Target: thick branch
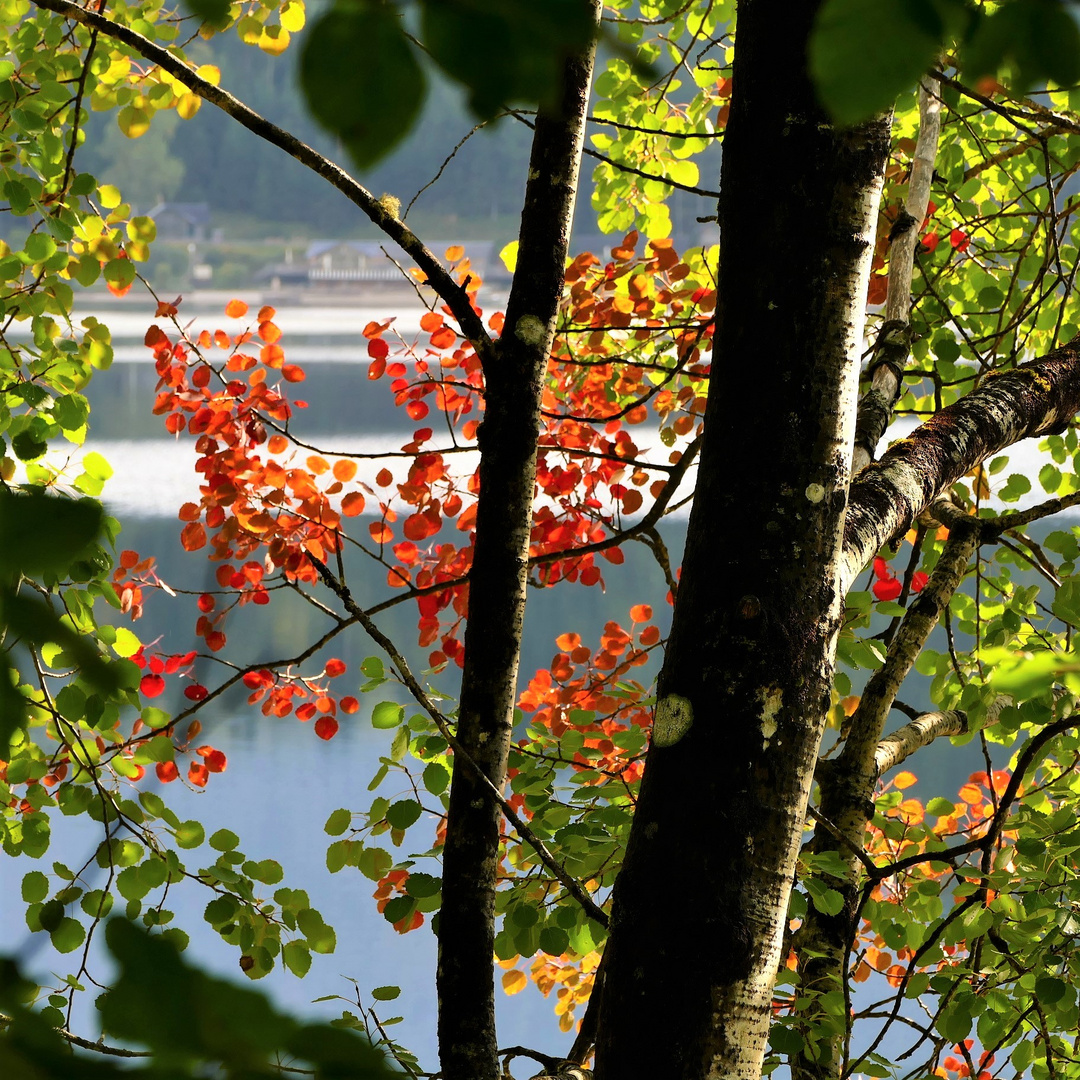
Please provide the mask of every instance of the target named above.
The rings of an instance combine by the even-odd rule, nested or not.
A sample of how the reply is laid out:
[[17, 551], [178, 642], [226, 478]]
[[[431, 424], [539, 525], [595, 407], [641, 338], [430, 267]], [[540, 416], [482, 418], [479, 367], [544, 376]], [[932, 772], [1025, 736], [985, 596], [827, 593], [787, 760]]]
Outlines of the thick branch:
[[877, 445], [884, 435], [901, 389], [903, 371], [909, 357], [910, 341], [908, 329], [914, 256], [920, 241], [921, 225], [927, 212], [940, 130], [941, 99], [923, 82], [919, 92], [920, 128], [913, 158], [908, 196], [894, 229], [895, 234], [891, 244], [884, 328], [874, 352], [869, 371], [871, 386], [859, 401], [852, 475], [857, 475], [872, 461]]
[[1045, 356], [1002, 373], [988, 376], [979, 388], [952, 406], [946, 407], [906, 438], [893, 445], [878, 463], [872, 465], [853, 481], [845, 529], [844, 557], [840, 575], [841, 589], [846, 593], [855, 577], [884, 543], [902, 535], [929, 503], [981, 461], [1025, 438], [1063, 431], [1080, 409], [1080, 338]]
[[910, 756], [939, 737], [963, 734], [967, 729], [967, 715], [958, 709], [944, 712], [928, 712], [882, 739], [874, 752], [874, 763], [876, 774], [880, 776], [900, 765]]
[[457, 763], [452, 776], [444, 849], [437, 978], [440, 1056], [444, 1080], [496, 1080], [500, 1075], [495, 1029], [495, 996], [492, 958], [495, 940], [495, 898], [499, 879], [500, 805], [490, 795], [505, 783], [511, 737], [526, 597], [542, 392], [565, 282], [565, 263], [576, 198], [594, 52], [591, 48], [565, 62], [559, 105], [537, 113], [519, 236], [518, 262], [506, 308], [505, 328], [485, 369], [485, 415], [476, 435], [481, 453], [474, 551], [471, 567], [457, 738], [474, 767]]
[[185, 63], [138, 32], [66, 0], [35, 0], [36, 5], [94, 29], [126, 45], [170, 74], [200, 98], [213, 104], [256, 135], [281, 149], [334, 186], [410, 256], [426, 275], [428, 282], [448, 306], [482, 361], [490, 359], [493, 344], [465, 290], [435, 256], [404, 223], [386, 209], [379, 200], [341, 168], [303, 142], [266, 119], [228, 92], [200, 77]]
[[[840, 873], [824, 876], [824, 884], [839, 891], [845, 902], [839, 911], [829, 914], [812, 906], [794, 939], [801, 974], [800, 1003], [811, 1019], [815, 1018], [817, 995], [839, 988], [855, 928], [859, 886], [860, 863], [865, 870], [866, 860], [861, 854], [866, 827], [874, 812], [873, 793], [881, 770], [877, 763], [883, 727], [899, 689], [964, 576], [979, 539], [976, 519], [966, 518], [957, 522], [923, 591], [912, 601], [891, 643], [886, 661], [869, 679], [852, 719], [850, 734], [838, 759], [819, 763], [818, 776], [821, 792], [820, 809], [822, 816], [810, 846], [814, 852], [836, 850], [846, 868]], [[794, 1080], [830, 1080], [837, 1075], [842, 1049], [840, 1032], [817, 1040], [814, 1055], [801, 1055], [791, 1063]]]

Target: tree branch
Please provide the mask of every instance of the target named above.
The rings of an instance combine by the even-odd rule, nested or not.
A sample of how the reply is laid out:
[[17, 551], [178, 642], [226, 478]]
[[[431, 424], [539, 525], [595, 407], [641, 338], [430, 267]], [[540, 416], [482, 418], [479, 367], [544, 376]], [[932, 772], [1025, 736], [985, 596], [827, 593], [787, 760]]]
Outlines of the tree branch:
[[967, 714], [957, 709], [944, 712], [928, 712], [893, 732], [879, 742], [874, 754], [876, 773], [880, 776], [901, 764], [915, 752], [940, 737], [964, 734], [968, 729]]
[[940, 132], [941, 101], [924, 80], [919, 89], [920, 130], [913, 156], [908, 196], [894, 228], [891, 242], [884, 326], [875, 348], [868, 372], [871, 385], [859, 402], [852, 470], [852, 476], [857, 475], [872, 461], [877, 445], [883, 437], [902, 387], [902, 376], [910, 354], [909, 314], [911, 305], [911, 284], [915, 254], [920, 242], [921, 225], [926, 216]]
[[33, 0], [37, 6], [89, 27], [126, 45], [170, 74], [200, 98], [213, 104], [256, 135], [279, 148], [326, 180], [341, 192], [414, 260], [438, 295], [444, 300], [484, 364], [492, 358], [493, 344], [466, 291], [436, 257], [399, 218], [343, 169], [291, 134], [269, 121], [231, 94], [197, 75], [188, 65], [138, 32], [66, 0]]
[[1045, 356], [984, 379], [980, 387], [956, 403], [943, 409], [906, 438], [893, 445], [878, 462], [865, 469], [851, 485], [840, 577], [840, 590], [846, 594], [855, 578], [883, 544], [903, 535], [914, 520], [937, 496], [984, 459], [1025, 438], [1064, 431], [1080, 408], [1080, 338]]
[[520, 837], [534, 849], [542, 863], [579, 903], [588, 916], [607, 928], [608, 916], [576, 880], [569, 875], [552, 855], [542, 840], [533, 833], [498, 789], [476, 765], [453, 733], [450, 719], [439, 710], [413, 674], [407, 661], [394, 644], [376, 625], [367, 613], [354, 600], [348, 587], [341, 583], [325, 563], [308, 553], [308, 557], [327, 587], [338, 596], [353, 621], [359, 623], [373, 640], [381, 647], [397, 669], [402, 681], [417, 702], [428, 714], [455, 755], [474, 772]]

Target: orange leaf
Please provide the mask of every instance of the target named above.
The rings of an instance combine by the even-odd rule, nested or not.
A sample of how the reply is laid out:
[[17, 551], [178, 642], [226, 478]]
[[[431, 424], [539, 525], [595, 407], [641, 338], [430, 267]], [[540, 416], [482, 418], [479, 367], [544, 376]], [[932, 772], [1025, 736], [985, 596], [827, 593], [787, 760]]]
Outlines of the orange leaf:
[[277, 325], [269, 321], [264, 321], [260, 323], [258, 330], [259, 336], [265, 343], [273, 344], [280, 340], [281, 336], [281, 332]]
[[346, 516], [350, 517], [357, 516], [363, 511], [365, 504], [365, 500], [364, 495], [360, 492], [354, 491], [346, 495], [342, 501], [342, 513]]
[[235, 318], [240, 318], [247, 314], [249, 309], [247, 304], [237, 299], [233, 299], [226, 305], [225, 312], [228, 317]]
[[629, 613], [633, 623], [646, 622], [652, 618], [652, 609], [650, 605], [644, 604], [641, 604], [632, 606]]
[[452, 245], [446, 249], [445, 254], [446, 259], [450, 262], [456, 262], [463, 258], [465, 251], [463, 246], [459, 245]]
[[344, 483], [350, 481], [356, 475], [357, 469], [355, 462], [347, 459], [342, 459], [334, 463], [333, 470], [333, 474], [336, 479]]
[[185, 550], [190, 551], [196, 550], [204, 546], [206, 542], [206, 534], [203, 525], [199, 522], [191, 522], [183, 528], [181, 535], [181, 542]]
[[274, 454], [280, 454], [287, 448], [288, 442], [286, 438], [280, 434], [276, 434], [270, 438], [267, 445], [267, 449]]
[[917, 782], [917, 777], [912, 773], [908, 771], [903, 771], [895, 776], [893, 782], [896, 788], [903, 790], [913, 785]]
[[279, 345], [273, 344], [267, 344], [260, 351], [260, 359], [265, 366], [278, 369], [283, 367], [284, 351]]
[[385, 523], [381, 522], [374, 522], [369, 525], [369, 531], [374, 542], [379, 544], [383, 544], [387, 543], [393, 539], [393, 533]]
[[444, 318], [440, 313], [428, 311], [422, 316], [420, 322], [420, 328], [425, 332], [432, 332], [442, 326], [444, 322]]
[[504, 973], [502, 977], [502, 985], [504, 992], [508, 995], [513, 995], [518, 993], [526, 987], [528, 983], [528, 979], [524, 972], [517, 969], [512, 969]]

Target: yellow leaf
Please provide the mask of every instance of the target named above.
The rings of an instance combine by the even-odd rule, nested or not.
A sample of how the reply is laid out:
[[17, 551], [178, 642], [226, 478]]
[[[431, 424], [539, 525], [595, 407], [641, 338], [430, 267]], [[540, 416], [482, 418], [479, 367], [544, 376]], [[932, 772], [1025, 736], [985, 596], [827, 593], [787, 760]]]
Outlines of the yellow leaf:
[[201, 98], [194, 94], [190, 93], [185, 93], [179, 100], [176, 107], [177, 113], [185, 120], [190, 119], [196, 114], [201, 106]]
[[911, 786], [917, 782], [917, 777], [909, 771], [903, 771], [894, 777], [894, 786], [902, 790]]
[[202, 79], [216, 86], [220, 85], [221, 74], [219, 68], [214, 65], [207, 64], [199, 66], [196, 70], [196, 75]]
[[[120, 190], [114, 185], [107, 184], [99, 187], [99, 200], [103, 208], [111, 210], [120, 204], [122, 197]], [[100, 231], [104, 231], [104, 222], [101, 222], [102, 227]]]
[[515, 273], [519, 244], [518, 241], [512, 241], [503, 248], [500, 252], [500, 258], [509, 273]]
[[258, 47], [263, 51], [276, 56], [284, 52], [289, 45], [290, 35], [288, 31], [282, 27], [273, 25], [264, 27], [258, 41]]
[[289, 0], [281, 9], [279, 17], [282, 27], [291, 33], [301, 30], [305, 24], [306, 19], [305, 8], [302, 0]]
[[118, 125], [125, 136], [134, 139], [140, 137], [149, 129], [150, 123], [149, 117], [145, 111], [129, 105], [120, 110], [117, 117]]
[[508, 995], [512, 995], [517, 993], [524, 989], [528, 981], [525, 973], [517, 969], [506, 971], [502, 977], [502, 984], [504, 992]]
[[238, 21], [236, 29], [239, 36], [244, 43], [250, 45], [257, 44], [262, 33], [262, 24], [255, 17], [248, 15]]

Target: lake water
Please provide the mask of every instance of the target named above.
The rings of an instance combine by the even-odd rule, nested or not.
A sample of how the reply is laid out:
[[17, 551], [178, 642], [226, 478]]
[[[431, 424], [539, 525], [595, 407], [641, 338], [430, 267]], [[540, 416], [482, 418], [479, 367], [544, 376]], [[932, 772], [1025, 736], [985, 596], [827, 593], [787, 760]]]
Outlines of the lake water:
[[[310, 725], [270, 718], [235, 701], [203, 715], [204, 738], [228, 754], [229, 769], [198, 793], [175, 783], [168, 790], [169, 803], [181, 817], [198, 817], [210, 832], [225, 825], [238, 833], [247, 856], [281, 861], [286, 885], [305, 888], [338, 935], [337, 953], [317, 958], [303, 982], [279, 969], [261, 983], [283, 1008], [324, 1019], [337, 1015], [344, 1003], [311, 1004], [314, 997], [337, 993], [349, 997], [353, 978], [364, 992], [386, 983], [402, 987], [402, 997], [380, 1010], [383, 1016], [402, 1015], [396, 1037], [419, 1054], [425, 1069], [436, 1068], [434, 969], [435, 941], [427, 926], [402, 937], [377, 912], [371, 894], [374, 884], [351, 869], [332, 876], [326, 871], [324, 821], [338, 806], [361, 811], [371, 803], [367, 785], [390, 741], [370, 726], [367, 708], [345, 722], [336, 738], [327, 744], [315, 737]], [[124, 527], [119, 546], [158, 556], [161, 577], [174, 587], [201, 589], [211, 584], [213, 568], [202, 553], [186, 554], [178, 545], [177, 506], [199, 496], [190, 439], [171, 439], [151, 411], [157, 374], [142, 340], [154, 308], [106, 303], [81, 313], [98, 315], [112, 328], [116, 350], [115, 366], [90, 384], [92, 448], [104, 453], [116, 470], [105, 497]], [[406, 338], [418, 333], [422, 309], [414, 302], [391, 300], [355, 306], [282, 305], [276, 317], [288, 359], [306, 367], [308, 379], [291, 390], [311, 403], [296, 427], [325, 449], [370, 453], [399, 449], [417, 427], [393, 407], [386, 381], [369, 382], [363, 326], [392, 315]], [[607, 592], [568, 585], [530, 592], [521, 679], [551, 662], [555, 636], [572, 628], [594, 643], [607, 619], [625, 620], [631, 603], [649, 602], [663, 627], [669, 616], [659, 573], [642, 545], [628, 544], [624, 566], [604, 565]], [[291, 654], [327, 625], [306, 605], [287, 606], [274, 599], [276, 618], [241, 621], [230, 627], [230, 647], [252, 661]], [[43, 938], [25, 932], [17, 882], [35, 863], [0, 862], [0, 952], [20, 954], [39, 976], [70, 970], [69, 959], [50, 955]], [[551, 1007], [531, 985], [513, 999], [499, 995], [499, 1045], [523, 1045], [558, 1054], [572, 1039], [558, 1032]], [[187, 884], [170, 892], [170, 907], [192, 938], [190, 955], [213, 970], [237, 976], [237, 954], [201, 920], [208, 894]], [[188, 608], [179, 618], [176, 605], [162, 595], [149, 598], [146, 617], [132, 628], [172, 653], [196, 647]], [[98, 843], [94, 830], [58, 817], [55, 842], [46, 859], [80, 865]], [[199, 327], [236, 331], [240, 324], [222, 315], [227, 296], [200, 296], [181, 306], [183, 323], [196, 314]], [[930, 788], [982, 766], [976, 756], [930, 758], [920, 772]], [[403, 647], [415, 645], [415, 609], [408, 603], [380, 617], [380, 624]], [[343, 692], [361, 657], [378, 652], [355, 630], [330, 651], [349, 662], [350, 674], [335, 685]], [[685, 523], [672, 521], [665, 532], [674, 565], [680, 558]], [[361, 603], [386, 594], [381, 572], [376, 581], [354, 585]], [[1033, 468], [1034, 443], [1014, 454], [1013, 470]], [[361, 466], [361, 478], [371, 479], [382, 463]], [[427, 650], [405, 649], [421, 668]], [[387, 781], [379, 794], [403, 794]], [[453, 678], [447, 675], [441, 685], [454, 694]], [[203, 865], [190, 852], [189, 865]]]
[[[304, 888], [337, 933], [337, 952], [316, 958], [304, 981], [278, 969], [260, 983], [282, 1008], [327, 1020], [349, 1006], [339, 1002], [312, 1005], [313, 998], [329, 994], [351, 995], [353, 978], [364, 992], [387, 983], [402, 987], [402, 996], [378, 1010], [383, 1017], [404, 1016], [394, 1036], [419, 1054], [425, 1069], [436, 1069], [434, 970], [437, 950], [429, 926], [399, 936], [376, 910], [372, 882], [350, 868], [331, 876], [325, 866], [324, 822], [335, 808], [366, 809], [372, 797], [366, 787], [389, 743], [388, 735], [370, 728], [369, 711], [377, 696], [353, 717], [345, 717], [339, 734], [329, 744], [315, 737], [311, 724], [269, 717], [239, 701], [206, 711], [202, 738], [226, 752], [229, 768], [200, 792], [169, 785], [167, 802], [182, 817], [196, 817], [210, 832], [225, 826], [241, 835], [241, 850], [251, 858], [275, 858], [284, 866], [284, 885]], [[118, 546], [157, 556], [160, 576], [174, 588], [211, 588], [213, 567], [203, 552], [187, 554], [179, 546], [178, 506], [199, 496], [191, 439], [170, 437], [151, 411], [157, 378], [150, 353], [141, 343], [154, 309], [105, 303], [79, 313], [99, 316], [112, 329], [116, 354], [113, 369], [95, 377], [89, 388], [92, 437], [84, 449], [101, 451], [115, 468], [104, 497], [124, 527]], [[408, 339], [419, 332], [420, 305], [401, 301], [364, 307], [280, 306], [277, 316], [288, 361], [303, 364], [309, 378], [289, 389], [311, 405], [296, 421], [307, 438], [330, 450], [372, 452], [400, 449], [416, 428], [392, 403], [387, 380], [369, 382], [364, 325], [395, 315], [395, 325]], [[572, 628], [594, 642], [607, 619], [626, 620], [631, 603], [652, 602], [662, 625], [668, 617], [660, 575], [642, 545], [629, 544], [624, 566], [604, 565], [607, 592], [570, 585], [531, 593], [521, 678], [551, 663], [556, 635]], [[77, 867], [93, 852], [100, 837], [84, 823], [56, 816], [53, 845], [40, 866], [28, 860], [0, 862], [0, 953], [17, 953], [44, 982], [50, 973], [72, 970], [70, 959], [51, 954], [45, 937], [25, 932], [18, 883], [30, 869], [47, 869], [55, 859]], [[292, 654], [326, 628], [326, 621], [306, 605], [285, 605], [274, 599], [275, 617], [233, 622], [229, 649], [253, 660]], [[500, 1046], [525, 1045], [556, 1054], [573, 1040], [558, 1030], [552, 1007], [532, 986], [510, 999], [498, 992]], [[238, 955], [201, 918], [210, 894], [187, 883], [170, 891], [169, 906], [191, 938], [190, 955], [214, 971], [238, 977]], [[145, 642], [155, 641], [171, 653], [196, 648], [191, 610], [160, 594], [149, 596], [146, 617], [131, 626]], [[421, 670], [428, 650], [416, 649], [415, 606], [410, 602], [388, 612], [378, 620]], [[359, 660], [379, 651], [355, 630], [328, 652], [347, 661], [350, 673], [334, 685], [343, 694], [357, 685]], [[181, 304], [181, 323], [198, 314], [198, 326], [235, 333], [242, 324], [221, 314], [228, 296]], [[353, 584], [362, 603], [387, 593], [382, 571], [373, 585]], [[682, 520], [669, 531], [673, 559], [682, 550]], [[207, 849], [204, 863], [197, 852], [187, 852], [189, 868], [210, 864], [216, 854]], [[390, 779], [378, 792], [390, 798], [406, 793]], [[361, 477], [370, 480], [383, 463], [361, 464]], [[183, 704], [175, 697], [154, 702], [175, 711]], [[83, 1031], [92, 1024], [90, 1009], [80, 1009]], [[452, 674], [441, 680], [449, 693], [456, 691]], [[80, 452], [73, 451], [70, 472], [74, 476]], [[389, 466], [400, 474], [401, 458]]]

